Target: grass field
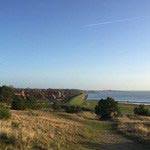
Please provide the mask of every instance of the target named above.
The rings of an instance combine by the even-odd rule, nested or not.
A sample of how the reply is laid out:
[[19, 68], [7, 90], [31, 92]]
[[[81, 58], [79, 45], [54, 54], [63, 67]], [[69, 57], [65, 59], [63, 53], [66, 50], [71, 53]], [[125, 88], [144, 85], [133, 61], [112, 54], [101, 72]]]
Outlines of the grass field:
[[99, 121], [94, 113], [90, 112], [84, 112], [76, 114], [70, 114], [62, 112], [56, 112], [34, 111], [12, 111], [12, 118], [7, 120], [0, 120], [0, 149], [3, 150], [7, 149], [8, 150], [67, 150], [74, 150], [78, 149], [83, 150], [117, 150], [115, 149], [132, 150], [134, 149], [139, 150], [143, 149], [148, 150], [148, 147], [146, 147], [117, 133], [116, 127], [116, 123], [111, 121]]
[[[114, 120], [105, 121], [99, 120], [93, 111], [83, 111], [79, 113], [73, 114], [66, 113], [62, 111], [50, 111], [49, 103], [43, 101], [42, 110], [40, 106], [40, 110], [31, 110], [19, 111], [11, 110], [12, 115], [10, 119], [4, 120], [0, 120], [0, 150], [74, 150], [78, 149], [83, 150], [134, 150], [132, 149], [141, 150], [149, 150], [150, 148], [148, 144], [143, 144], [142, 141], [149, 141], [150, 129], [150, 117], [137, 117], [133, 116], [133, 109], [136, 105], [119, 104], [120, 109], [123, 116], [118, 118]], [[94, 109], [94, 108], [98, 101], [91, 101], [85, 100], [86, 92], [80, 95], [71, 99], [67, 104], [72, 105], [80, 106]], [[2, 103], [0, 107], [4, 107], [4, 103]], [[130, 114], [129, 116], [125, 114]]]

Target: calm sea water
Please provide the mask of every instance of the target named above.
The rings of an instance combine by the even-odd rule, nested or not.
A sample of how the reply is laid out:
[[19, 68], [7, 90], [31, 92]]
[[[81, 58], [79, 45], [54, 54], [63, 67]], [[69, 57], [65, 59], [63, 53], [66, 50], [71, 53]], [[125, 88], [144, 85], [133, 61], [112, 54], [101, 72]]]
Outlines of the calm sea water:
[[91, 100], [99, 100], [103, 98], [103, 99], [109, 97], [111, 97], [120, 102], [127, 103], [145, 104], [146, 104], [150, 105], [150, 91], [100, 91], [96, 92], [88, 92], [88, 98], [86, 99]]

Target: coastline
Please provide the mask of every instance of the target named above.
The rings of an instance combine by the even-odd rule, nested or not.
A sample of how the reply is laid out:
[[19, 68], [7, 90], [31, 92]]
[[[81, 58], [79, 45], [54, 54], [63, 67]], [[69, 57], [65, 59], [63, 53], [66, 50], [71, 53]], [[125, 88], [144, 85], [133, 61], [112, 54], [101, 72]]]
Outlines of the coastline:
[[100, 92], [96, 92], [92, 93], [94, 92], [90, 93], [92, 92], [87, 92], [87, 100], [92, 101], [99, 101], [100, 99], [104, 99], [108, 97], [112, 97], [113, 98], [117, 101], [118, 101], [118, 103], [126, 104], [130, 104], [141, 105], [139, 104], [146, 105], [150, 105], [150, 92], [148, 91], [139, 91], [141, 92], [135, 91], [119, 91], [121, 92], [115, 91], [98, 91]]
[[[150, 106], [150, 102], [138, 102], [134, 101], [136, 102], [130, 101], [125, 101], [115, 100], [119, 103], [122, 104], [126, 104], [139, 105], [146, 105]], [[93, 101], [98, 102], [100, 100], [96, 100], [92, 99], [94, 100], [90, 99], [85, 99], [88, 101], [92, 101], [95, 102]]]

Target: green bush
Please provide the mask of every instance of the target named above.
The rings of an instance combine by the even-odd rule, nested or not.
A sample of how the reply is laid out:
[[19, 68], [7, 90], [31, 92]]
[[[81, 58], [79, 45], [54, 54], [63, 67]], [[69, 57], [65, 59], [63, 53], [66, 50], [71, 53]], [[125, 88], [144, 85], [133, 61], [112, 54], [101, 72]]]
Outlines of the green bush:
[[21, 97], [17, 96], [16, 96], [13, 101], [12, 104], [12, 109], [19, 110], [25, 110], [26, 108], [25, 99]]
[[61, 108], [61, 107], [60, 103], [55, 101], [54, 103], [53, 101], [52, 108], [54, 110], [60, 110]]
[[9, 119], [11, 117], [11, 113], [9, 109], [5, 108], [1, 108], [0, 111], [0, 119]]
[[10, 144], [10, 145], [14, 145], [16, 143], [16, 139], [15, 136], [9, 136], [9, 135], [5, 133], [1, 133], [0, 135], [0, 139], [1, 143], [3, 143], [7, 145]]
[[69, 106], [65, 108], [65, 111], [68, 113], [78, 113], [82, 111], [81, 107], [77, 106]]
[[13, 88], [7, 86], [4, 86], [0, 87], [0, 101], [5, 102], [9, 102], [13, 100], [15, 94], [14, 93]]
[[139, 105], [139, 106], [134, 108], [134, 114], [139, 115], [148, 116], [150, 114], [149, 110], [144, 107], [144, 105]]
[[95, 108], [95, 112], [100, 118], [104, 119], [108, 119], [113, 117], [114, 116], [118, 115], [120, 113], [118, 105], [118, 101], [117, 103], [113, 98], [107, 97], [107, 99], [101, 99], [98, 103]]
[[36, 99], [31, 97], [27, 97], [25, 100], [25, 105], [27, 109], [36, 109], [37, 107], [36, 103], [37, 105], [37, 103]]
[[28, 96], [25, 100], [23, 97], [16, 96], [13, 101], [11, 107], [12, 105], [12, 109], [19, 110], [32, 109], [36, 109], [37, 105], [36, 107], [36, 100], [33, 98], [29, 98]]

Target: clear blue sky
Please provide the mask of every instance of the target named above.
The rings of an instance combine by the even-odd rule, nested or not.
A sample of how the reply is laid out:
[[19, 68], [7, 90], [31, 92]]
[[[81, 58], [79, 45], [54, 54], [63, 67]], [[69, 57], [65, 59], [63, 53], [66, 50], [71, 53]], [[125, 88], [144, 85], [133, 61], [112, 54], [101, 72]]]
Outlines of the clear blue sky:
[[0, 84], [12, 85], [16, 87], [59, 88], [99, 89], [139, 90], [150, 90], [150, 0], [52, 0], [1, 0], [0, 3]]

